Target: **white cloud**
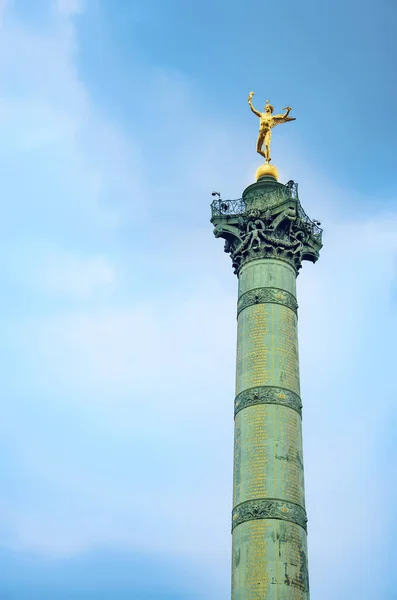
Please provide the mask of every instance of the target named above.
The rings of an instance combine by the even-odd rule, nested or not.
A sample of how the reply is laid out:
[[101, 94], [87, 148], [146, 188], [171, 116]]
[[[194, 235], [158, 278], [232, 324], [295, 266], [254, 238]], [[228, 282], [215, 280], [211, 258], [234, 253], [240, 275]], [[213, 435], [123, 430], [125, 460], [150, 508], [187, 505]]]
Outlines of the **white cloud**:
[[[0, 145], [0, 172], [4, 188], [9, 186], [22, 218], [32, 211], [43, 218], [57, 218], [65, 226], [75, 227], [85, 221], [85, 228], [93, 231], [97, 227], [111, 229], [128, 219], [141, 213], [144, 196], [141, 186], [139, 167], [139, 153], [133, 141], [126, 138], [118, 125], [107, 120], [97, 109], [79, 78], [75, 64], [76, 42], [73, 28], [65, 14], [44, 31], [38, 33], [10, 17], [3, 29], [0, 41], [0, 122], [3, 130]], [[48, 225], [45, 235], [50, 236], [52, 223]], [[125, 206], [128, 216], [121, 211]], [[34, 228], [38, 219], [32, 219]], [[30, 187], [26, 191], [27, 180]], [[26, 177], [19, 176], [22, 171]]]
[[35, 275], [36, 283], [40, 283], [41, 287], [50, 294], [75, 297], [82, 299], [86, 299], [91, 298], [94, 294], [102, 289], [110, 288], [115, 281], [115, 273], [113, 267], [106, 258], [83, 258], [70, 255], [56, 254], [58, 255], [48, 257], [43, 264], [40, 265]]
[[[200, 281], [204, 292], [194, 288], [187, 296], [183, 288], [161, 292], [156, 298], [128, 308], [117, 307], [75, 312], [21, 323], [16, 341], [14, 328], [14, 341], [29, 354], [34, 349], [25, 347], [29, 339], [34, 342], [36, 360], [30, 361], [37, 385], [45, 387], [51, 379], [53, 385], [58, 382], [67, 387], [71, 385], [77, 393], [70, 394], [70, 402], [80, 402], [79, 388], [86, 390], [85, 406], [92, 397], [92, 408], [99, 417], [98, 394], [105, 394], [104, 417], [108, 425], [115, 422], [118, 427], [135, 429], [137, 423], [124, 417], [137, 409], [133, 400], [144, 396], [146, 405], [139, 408], [143, 411], [154, 411], [159, 418], [176, 422], [187, 418], [192, 408], [181, 391], [185, 388], [194, 394], [210, 380], [212, 386], [220, 385], [233, 365], [235, 331], [226, 325], [233, 322], [235, 310], [235, 298], [224, 294], [215, 279], [208, 277]], [[200, 402], [203, 411], [210, 408], [211, 399], [207, 394]], [[165, 397], [172, 398], [174, 414], [169, 413]], [[41, 367], [51, 361], [51, 373], [41, 371]], [[72, 285], [80, 290], [80, 282], [73, 279]], [[233, 394], [233, 379], [228, 386]], [[118, 406], [118, 396], [123, 404]]]

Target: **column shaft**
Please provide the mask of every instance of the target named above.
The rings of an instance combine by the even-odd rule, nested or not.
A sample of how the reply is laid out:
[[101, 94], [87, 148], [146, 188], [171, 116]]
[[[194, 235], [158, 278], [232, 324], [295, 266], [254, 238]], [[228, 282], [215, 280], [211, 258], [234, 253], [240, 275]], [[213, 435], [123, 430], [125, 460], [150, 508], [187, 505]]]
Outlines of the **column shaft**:
[[297, 327], [296, 272], [292, 265], [278, 259], [258, 259], [244, 264], [239, 273], [238, 329], [237, 344], [233, 516], [232, 600], [309, 600], [309, 594], [302, 444], [301, 413]]

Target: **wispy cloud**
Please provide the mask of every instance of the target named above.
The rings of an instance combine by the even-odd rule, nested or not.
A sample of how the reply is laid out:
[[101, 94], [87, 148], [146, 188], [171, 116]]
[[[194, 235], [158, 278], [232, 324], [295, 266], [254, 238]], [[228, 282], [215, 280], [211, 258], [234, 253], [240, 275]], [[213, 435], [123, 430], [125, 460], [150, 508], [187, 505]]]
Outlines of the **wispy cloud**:
[[48, 295], [76, 298], [84, 300], [91, 298], [96, 294], [102, 290], [112, 288], [115, 281], [115, 274], [114, 270], [107, 259], [99, 257], [92, 258], [76, 257], [72, 255], [68, 255], [56, 254], [57, 255], [47, 257], [42, 264], [38, 265], [32, 283], [42, 287], [46, 291]]

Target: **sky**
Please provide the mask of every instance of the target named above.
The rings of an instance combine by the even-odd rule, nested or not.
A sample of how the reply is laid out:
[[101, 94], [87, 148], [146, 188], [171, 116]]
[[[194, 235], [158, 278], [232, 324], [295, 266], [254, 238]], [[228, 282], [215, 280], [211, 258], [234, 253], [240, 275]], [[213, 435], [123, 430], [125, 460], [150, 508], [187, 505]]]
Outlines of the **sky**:
[[2, 280], [0, 349], [2, 392], [0, 407], [0, 600], [153, 600], [227, 600], [230, 596], [230, 531], [237, 281], [221, 242], [213, 237], [209, 206], [213, 189], [226, 198], [239, 198], [261, 162], [255, 151], [257, 123], [246, 102], [249, 90], [259, 108], [269, 98], [277, 110], [289, 104], [297, 120], [275, 133], [271, 149], [282, 181], [296, 180], [305, 212], [322, 222], [324, 247], [317, 265], [305, 264], [298, 278], [300, 354], [311, 598], [397, 600], [395, 575], [397, 522], [396, 340], [397, 336], [397, 128], [395, 118], [397, 99], [397, 3], [393, 0], [284, 1], [282, 5], [234, 0], [2, 0], [0, 15], [0, 180], [1, 184], [0, 259]]

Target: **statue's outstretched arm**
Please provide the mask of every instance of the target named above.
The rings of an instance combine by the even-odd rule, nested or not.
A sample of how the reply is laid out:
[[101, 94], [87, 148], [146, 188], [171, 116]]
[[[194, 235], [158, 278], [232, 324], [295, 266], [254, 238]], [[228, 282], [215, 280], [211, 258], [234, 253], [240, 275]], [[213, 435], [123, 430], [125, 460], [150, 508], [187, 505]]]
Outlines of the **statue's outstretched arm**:
[[281, 109], [286, 111], [282, 117], [284, 118], [288, 117], [288, 116], [292, 109], [291, 107], [284, 107], [286, 108]]
[[279, 125], [279, 124], [292, 121], [296, 119], [294, 118], [289, 116], [289, 114], [292, 109], [291, 107], [287, 107], [283, 109], [283, 110], [287, 111], [283, 114], [277, 114], [273, 116], [272, 120], [273, 126]]
[[251, 91], [248, 98], [248, 102], [251, 110], [256, 116], [261, 117], [261, 113], [253, 107], [252, 102], [252, 96], [255, 94], [252, 92]]

